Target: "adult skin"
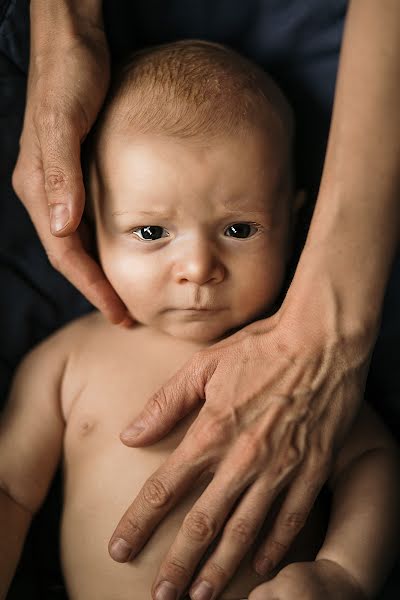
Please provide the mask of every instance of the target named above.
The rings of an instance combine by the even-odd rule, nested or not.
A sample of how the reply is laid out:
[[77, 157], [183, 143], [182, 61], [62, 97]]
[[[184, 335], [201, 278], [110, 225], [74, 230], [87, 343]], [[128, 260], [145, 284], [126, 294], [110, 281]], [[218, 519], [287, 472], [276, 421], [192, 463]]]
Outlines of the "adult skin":
[[[189, 584], [196, 567], [213, 538], [222, 531], [222, 538], [190, 589], [203, 579], [219, 594], [252, 543], [279, 491], [287, 490], [273, 529], [258, 548], [254, 563], [261, 574], [277, 564], [304, 523], [316, 497], [327, 478], [332, 460], [342, 443], [360, 407], [373, 345], [378, 331], [384, 292], [399, 238], [400, 144], [400, 80], [397, 73], [400, 50], [400, 3], [396, 0], [352, 0], [349, 6], [342, 49], [331, 130], [321, 186], [308, 238], [292, 283], [281, 309], [272, 317], [252, 324], [198, 354], [151, 398], [134, 424], [143, 428], [136, 436], [131, 427], [122, 434], [123, 443], [133, 446], [150, 445], [164, 436], [178, 421], [201, 402], [204, 406], [184, 439], [160, 469], [149, 478], [116, 529], [110, 543], [110, 553], [117, 561], [135, 557], [160, 521], [204, 470], [217, 473], [186, 517], [153, 585], [154, 598], [160, 582], [169, 582], [180, 595]], [[100, 2], [31, 0], [32, 46], [26, 114], [18, 162], [13, 177], [14, 187], [28, 209], [53, 265], [83, 292], [113, 323], [124, 322], [127, 313], [96, 263], [86, 253], [77, 229], [83, 209], [84, 195], [79, 159], [79, 146], [92, 125], [105, 94], [108, 56], [101, 20]], [[58, 230], [48, 228], [48, 204], [68, 207], [68, 222]], [[251, 592], [250, 600], [268, 598], [268, 583]]]
[[131, 323], [125, 307], [98, 265], [86, 251], [84, 225], [80, 225], [85, 199], [80, 160], [80, 147], [97, 116], [109, 85], [109, 53], [103, 26], [100, 0], [54, 2], [34, 1], [30, 3], [31, 21], [31, 48], [26, 107], [18, 159], [13, 175], [13, 186], [29, 213], [52, 265], [77, 287], [112, 323]]

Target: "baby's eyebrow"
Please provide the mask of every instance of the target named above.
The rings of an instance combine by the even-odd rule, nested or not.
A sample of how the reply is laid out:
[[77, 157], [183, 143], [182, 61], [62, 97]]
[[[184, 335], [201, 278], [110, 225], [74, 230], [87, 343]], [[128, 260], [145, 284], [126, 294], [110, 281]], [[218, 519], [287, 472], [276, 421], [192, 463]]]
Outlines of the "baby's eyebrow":
[[[160, 210], [127, 210], [123, 211], [117, 211], [111, 212], [112, 216], [120, 216], [124, 215], [133, 214], [143, 216], [170, 218], [176, 214], [176, 211]], [[229, 209], [228, 207], [224, 207], [224, 213], [232, 215], [241, 215], [244, 213], [257, 215], [264, 214], [269, 211], [266, 208], [257, 210], [250, 210], [245, 207], [241, 208]]]
[[169, 217], [175, 214], [175, 211], [163, 210], [126, 210], [122, 211], [116, 211], [112, 212], [112, 216], [118, 216], [127, 214], [131, 214], [147, 216]]

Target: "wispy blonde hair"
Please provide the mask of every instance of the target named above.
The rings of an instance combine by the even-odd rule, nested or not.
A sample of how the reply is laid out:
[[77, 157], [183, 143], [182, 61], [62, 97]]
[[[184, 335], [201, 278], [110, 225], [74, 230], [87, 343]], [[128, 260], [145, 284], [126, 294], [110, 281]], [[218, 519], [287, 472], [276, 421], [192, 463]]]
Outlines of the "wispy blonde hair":
[[181, 138], [209, 137], [214, 135], [235, 133], [250, 126], [272, 127], [279, 121], [291, 147], [294, 123], [292, 111], [279, 88], [265, 71], [230, 48], [220, 44], [199, 40], [182, 40], [172, 43], [146, 48], [134, 53], [116, 70], [105, 105], [98, 122], [98, 129], [123, 131], [133, 129], [140, 133], [160, 133]]

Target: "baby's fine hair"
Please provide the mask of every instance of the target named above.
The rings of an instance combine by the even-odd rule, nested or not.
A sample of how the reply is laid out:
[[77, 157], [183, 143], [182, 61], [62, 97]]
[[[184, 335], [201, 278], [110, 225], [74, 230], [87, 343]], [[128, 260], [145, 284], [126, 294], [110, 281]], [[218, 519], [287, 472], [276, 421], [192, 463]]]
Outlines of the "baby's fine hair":
[[122, 63], [114, 67], [109, 91], [100, 114], [83, 147], [82, 162], [87, 200], [85, 208], [85, 216], [94, 226], [89, 173], [90, 165], [95, 166], [97, 176], [101, 175], [101, 156], [104, 145], [113, 133], [128, 135], [145, 134], [160, 134], [192, 141], [209, 142], [222, 135], [234, 135], [259, 127], [271, 141], [276, 152], [276, 160], [283, 160], [290, 184], [294, 189], [294, 117], [291, 107], [275, 82], [263, 69], [225, 45], [206, 41], [188, 39], [145, 48], [133, 53]]
[[121, 133], [132, 130], [138, 133], [157, 133], [180, 138], [207, 138], [223, 134], [234, 134], [253, 126], [275, 127], [279, 123], [290, 147], [292, 143], [294, 123], [291, 108], [278, 87], [265, 71], [230, 48], [220, 44], [199, 40], [183, 40], [146, 48], [132, 54], [115, 71], [107, 98], [96, 127], [99, 133], [117, 131]]

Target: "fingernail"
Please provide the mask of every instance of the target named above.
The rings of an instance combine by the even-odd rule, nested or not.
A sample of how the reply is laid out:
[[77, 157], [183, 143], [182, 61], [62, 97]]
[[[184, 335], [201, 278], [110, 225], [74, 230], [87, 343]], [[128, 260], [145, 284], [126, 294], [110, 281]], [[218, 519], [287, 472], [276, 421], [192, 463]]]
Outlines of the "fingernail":
[[69, 210], [65, 204], [58, 203], [51, 205], [50, 210], [50, 223], [52, 232], [58, 232], [62, 230], [67, 224], [69, 220], [70, 216]]
[[129, 559], [132, 549], [130, 545], [124, 540], [120, 538], [115, 539], [110, 548], [110, 553], [113, 559], [119, 562], [125, 562]]
[[138, 424], [133, 426], [128, 429], [127, 429], [122, 432], [122, 436], [125, 438], [129, 438], [130, 441], [133, 437], [133, 439], [139, 436], [142, 431], [144, 431], [145, 427]]
[[214, 591], [212, 586], [206, 581], [201, 581], [194, 585], [194, 586], [190, 592], [190, 598], [193, 600], [211, 600]]
[[155, 596], [156, 600], [176, 600], [178, 595], [177, 589], [174, 585], [167, 581], [162, 581], [157, 588]]
[[264, 558], [258, 559], [255, 563], [254, 567], [257, 573], [261, 576], [265, 575], [272, 570], [273, 565], [272, 564], [271, 560], [265, 557]]
[[125, 328], [129, 328], [133, 325], [134, 321], [133, 320], [130, 316], [126, 316], [119, 324], [121, 326]]

